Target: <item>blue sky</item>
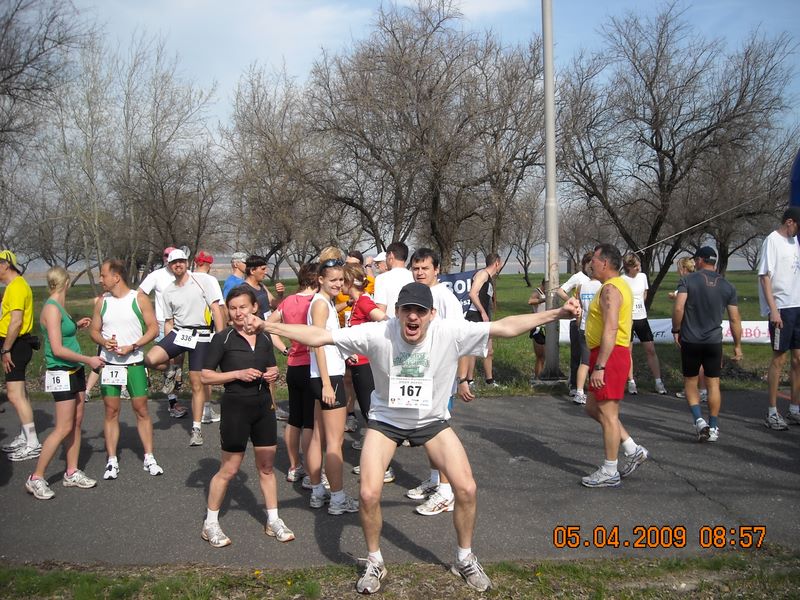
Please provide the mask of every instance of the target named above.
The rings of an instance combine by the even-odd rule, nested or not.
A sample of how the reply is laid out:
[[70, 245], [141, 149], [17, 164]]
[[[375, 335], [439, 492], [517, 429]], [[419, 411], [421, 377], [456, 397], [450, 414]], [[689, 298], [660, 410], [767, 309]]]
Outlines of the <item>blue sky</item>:
[[[218, 103], [213, 112], [221, 116], [227, 114], [229, 99], [241, 74], [254, 62], [279, 69], [284, 63], [288, 73], [302, 82], [323, 47], [334, 53], [367, 35], [380, 2], [370, 0], [73, 0], [76, 6], [105, 25], [110, 43], [125, 46], [136, 30], [163, 36], [170, 51], [178, 54], [182, 73], [205, 87], [215, 80], [218, 85]], [[796, 0], [695, 0], [683, 2], [687, 18], [703, 36], [723, 38], [729, 49], [735, 49], [757, 26], [768, 35], [800, 32], [800, 3]], [[557, 65], [567, 63], [579, 48], [596, 49], [601, 43], [600, 27], [612, 15], [622, 15], [629, 10], [652, 15], [663, 4], [654, 0], [553, 0], [555, 55]], [[537, 0], [464, 0], [460, 5], [468, 27], [478, 29], [491, 28], [506, 43], [522, 42], [541, 30], [541, 2]], [[794, 96], [800, 96], [800, 73], [796, 73], [790, 87]], [[799, 64], [797, 54], [791, 60]]]

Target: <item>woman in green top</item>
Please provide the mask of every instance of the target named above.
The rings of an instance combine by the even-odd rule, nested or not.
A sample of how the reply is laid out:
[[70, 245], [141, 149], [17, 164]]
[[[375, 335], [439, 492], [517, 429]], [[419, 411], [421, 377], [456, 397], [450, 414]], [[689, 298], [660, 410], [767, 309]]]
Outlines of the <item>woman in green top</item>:
[[55, 428], [43, 443], [41, 453], [34, 472], [26, 481], [25, 489], [37, 499], [44, 500], [52, 498], [54, 494], [44, 477], [45, 470], [63, 442], [65, 448], [67, 467], [62, 484], [67, 487], [92, 488], [97, 482], [85, 475], [78, 467], [82, 420], [84, 408], [83, 395], [85, 388], [85, 377], [82, 363], [92, 368], [101, 368], [105, 362], [98, 356], [87, 356], [80, 353], [80, 348], [76, 335], [78, 329], [87, 327], [91, 321], [88, 317], [75, 322], [64, 308], [69, 281], [69, 275], [63, 267], [53, 267], [47, 271], [47, 282], [50, 295], [43, 308], [40, 317], [40, 326], [43, 337], [47, 372], [45, 389], [52, 392], [55, 402]]

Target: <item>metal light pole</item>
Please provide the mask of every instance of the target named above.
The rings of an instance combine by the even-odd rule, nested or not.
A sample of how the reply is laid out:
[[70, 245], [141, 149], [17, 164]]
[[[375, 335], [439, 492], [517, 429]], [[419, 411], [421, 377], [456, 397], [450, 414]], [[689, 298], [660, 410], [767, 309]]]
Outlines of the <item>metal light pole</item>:
[[[547, 298], [546, 303], [547, 309], [555, 308], [557, 300], [555, 291], [559, 285], [559, 271], [558, 208], [556, 202], [555, 120], [553, 41], [552, 28], [552, 0], [542, 0], [542, 15], [544, 78], [545, 161], [546, 187], [545, 210], [546, 265], [545, 273]], [[546, 325], [545, 365], [541, 375], [542, 379], [551, 380], [562, 378], [559, 363], [558, 322]]]

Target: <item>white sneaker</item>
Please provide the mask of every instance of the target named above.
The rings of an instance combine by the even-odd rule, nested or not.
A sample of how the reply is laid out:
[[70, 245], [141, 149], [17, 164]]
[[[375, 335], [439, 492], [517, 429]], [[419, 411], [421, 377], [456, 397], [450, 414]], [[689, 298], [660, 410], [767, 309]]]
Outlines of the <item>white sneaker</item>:
[[114, 480], [118, 479], [119, 467], [118, 463], [108, 462], [105, 470], [103, 474], [103, 480]]
[[265, 531], [266, 535], [276, 538], [278, 542], [288, 542], [295, 539], [295, 535], [285, 524], [282, 519], [279, 518], [265, 526]]
[[218, 522], [210, 524], [204, 521], [201, 533], [202, 539], [208, 541], [210, 545], [216, 548], [219, 548], [227, 546], [231, 544], [231, 539], [222, 531]]
[[55, 494], [51, 489], [46, 480], [42, 478], [34, 480], [29, 477], [26, 481], [25, 486], [26, 491], [31, 494], [37, 499], [42, 500], [47, 500], [53, 498]]
[[719, 427], [712, 427], [710, 428], [709, 429], [709, 435], [708, 442], [717, 442], [719, 438]]
[[662, 381], [657, 381], [655, 384], [655, 388], [657, 393], [661, 395], [665, 395], [668, 393]]
[[452, 512], [454, 509], [454, 498], [446, 498], [437, 491], [430, 495], [426, 501], [415, 508], [415, 511], [419, 514], [426, 516], [431, 516], [439, 514], [443, 512]]
[[[768, 415], [765, 421], [765, 426], [770, 429], [775, 430], [787, 430], [788, 426], [784, 420], [778, 412], [772, 415]], [[14, 460], [13, 455], [11, 455], [11, 460]]]
[[204, 410], [203, 415], [201, 421], [202, 424], [209, 424], [221, 421], [221, 415], [215, 411], [211, 406], [207, 405]]
[[33, 447], [25, 445], [8, 455], [9, 460], [16, 462], [39, 458], [41, 451], [41, 444]]
[[585, 405], [587, 401], [587, 397], [584, 391], [575, 390], [577, 391], [573, 397], [573, 403], [579, 405]]
[[438, 484], [434, 484], [430, 478], [421, 482], [417, 487], [410, 489], [405, 493], [407, 497], [414, 500], [424, 500], [438, 490]]
[[635, 380], [628, 380], [627, 385], [627, 390], [628, 394], [633, 395], [638, 395], [638, 391]]
[[204, 442], [201, 429], [197, 428], [192, 428], [189, 446], [201, 446]]
[[[304, 489], [312, 490], [313, 486], [310, 480], [310, 475], [305, 475], [302, 480], [301, 487]], [[326, 475], [323, 470], [321, 477], [321, 482], [326, 490], [330, 490], [330, 485], [328, 479]]]
[[20, 434], [16, 437], [8, 444], [3, 446], [0, 449], [3, 453], [10, 454], [15, 452], [21, 448], [26, 445], [26, 439], [24, 435]]
[[609, 475], [601, 466], [596, 472], [582, 478], [581, 482], [584, 486], [593, 488], [600, 487], [618, 487], [621, 481], [619, 472]]
[[703, 403], [707, 403], [708, 399], [708, 390], [706, 389], [701, 389], [699, 390], [700, 402]]
[[97, 482], [89, 477], [78, 468], [72, 475], [67, 475], [65, 471], [62, 481], [62, 485], [65, 487], [77, 487], [83, 489], [87, 489], [95, 487]]
[[366, 569], [359, 579], [356, 586], [358, 593], [365, 594], [372, 594], [380, 590], [382, 579], [388, 574], [383, 562], [376, 562], [368, 558], [365, 561]]
[[359, 426], [357, 418], [355, 414], [351, 414], [347, 416], [345, 426], [345, 432], [355, 432], [358, 430]]
[[787, 425], [800, 425], [800, 413], [795, 413], [790, 411], [785, 413], [784, 420]]
[[642, 464], [649, 458], [649, 453], [645, 447], [638, 445], [636, 450], [632, 455], [628, 456], [626, 454], [626, 459], [622, 466], [619, 469], [620, 478], [625, 478], [631, 474]]
[[163, 474], [163, 468], [158, 465], [154, 457], [153, 458], [145, 459], [143, 462], [143, 470], [147, 472], [152, 476], [157, 476]]
[[695, 427], [699, 443], [700, 442], [704, 442], [709, 441], [710, 429], [706, 421], [702, 418], [698, 418], [695, 422]]

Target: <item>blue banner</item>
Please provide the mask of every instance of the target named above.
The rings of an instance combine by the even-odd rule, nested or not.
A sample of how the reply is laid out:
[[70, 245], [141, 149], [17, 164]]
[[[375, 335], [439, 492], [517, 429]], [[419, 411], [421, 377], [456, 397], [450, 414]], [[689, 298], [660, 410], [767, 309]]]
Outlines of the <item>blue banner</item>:
[[440, 282], [446, 284], [460, 301], [462, 306], [462, 312], [466, 313], [471, 303], [469, 298], [469, 294], [473, 277], [478, 270], [471, 270], [471, 271], [447, 274], [440, 274], [438, 278]]

